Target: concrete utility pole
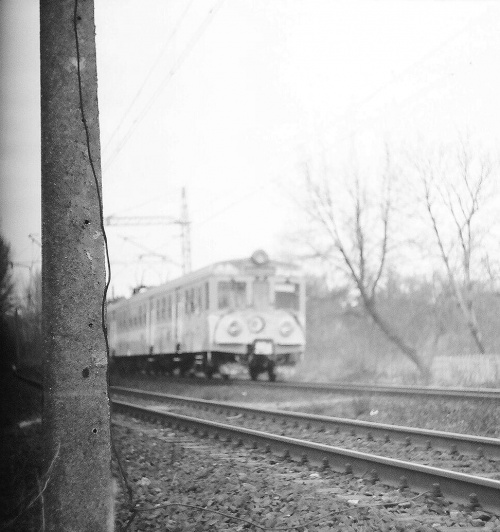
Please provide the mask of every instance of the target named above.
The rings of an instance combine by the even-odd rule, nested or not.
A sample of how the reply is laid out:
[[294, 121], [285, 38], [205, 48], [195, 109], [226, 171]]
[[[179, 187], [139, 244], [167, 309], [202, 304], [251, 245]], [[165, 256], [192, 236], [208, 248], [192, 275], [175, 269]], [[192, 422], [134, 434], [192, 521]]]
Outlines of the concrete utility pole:
[[44, 515], [43, 529], [47, 531], [113, 531], [109, 407], [107, 388], [107, 355], [102, 323], [105, 282], [104, 244], [101, 218], [102, 208], [94, 15], [94, 0], [40, 0], [41, 89], [42, 171], [42, 304], [44, 347], [44, 396], [43, 421], [45, 456], [45, 470], [43, 500]]

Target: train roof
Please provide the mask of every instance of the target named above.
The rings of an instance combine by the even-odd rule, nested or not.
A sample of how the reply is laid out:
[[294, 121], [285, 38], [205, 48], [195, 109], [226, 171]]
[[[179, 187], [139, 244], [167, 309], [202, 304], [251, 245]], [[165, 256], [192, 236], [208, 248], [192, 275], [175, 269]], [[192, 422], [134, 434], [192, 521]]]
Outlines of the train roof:
[[[261, 250], [256, 250], [251, 257], [246, 258], [221, 261], [204, 267], [157, 286], [146, 289], [132, 296], [135, 299], [140, 300], [155, 295], [156, 293], [164, 291], [166, 287], [175, 288], [210, 277], [215, 276], [255, 275], [257, 273], [288, 278], [291, 277], [295, 278], [302, 277], [302, 271], [299, 265], [289, 262], [269, 260], [268, 254]], [[114, 306], [131, 299], [132, 298], [122, 298], [115, 301], [109, 303]]]

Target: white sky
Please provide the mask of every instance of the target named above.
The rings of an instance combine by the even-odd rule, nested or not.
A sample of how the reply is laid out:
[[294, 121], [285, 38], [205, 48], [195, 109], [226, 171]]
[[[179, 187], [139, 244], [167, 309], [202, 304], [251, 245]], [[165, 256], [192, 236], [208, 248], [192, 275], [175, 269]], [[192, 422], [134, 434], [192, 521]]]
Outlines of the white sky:
[[[191, 224], [192, 265], [194, 269], [219, 260], [250, 255], [257, 248], [265, 248], [272, 257], [283, 250], [283, 235], [295, 225], [298, 216], [289, 198], [302, 163], [325, 152], [342, 161], [354, 150], [366, 160], [376, 156], [383, 143], [412, 146], [418, 139], [448, 141], [467, 130], [484, 144], [497, 150], [500, 138], [500, 3], [481, 1], [446, 1], [225, 0], [95, 0], [99, 98], [105, 215], [181, 215], [181, 188], [186, 186]], [[12, 244], [14, 261], [28, 266], [39, 257], [39, 247], [28, 239], [30, 233], [40, 240], [40, 189], [38, 1], [26, 0], [0, 0], [0, 113], [1, 231]], [[137, 283], [156, 283], [179, 274], [180, 269], [150, 255], [148, 249], [180, 263], [179, 227], [108, 227], [115, 295], [125, 294]]]

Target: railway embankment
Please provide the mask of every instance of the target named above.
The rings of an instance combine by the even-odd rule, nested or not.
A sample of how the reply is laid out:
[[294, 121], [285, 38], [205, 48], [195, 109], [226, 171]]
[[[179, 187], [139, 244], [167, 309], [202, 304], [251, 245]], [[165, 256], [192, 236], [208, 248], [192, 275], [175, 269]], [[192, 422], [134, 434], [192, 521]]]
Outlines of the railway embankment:
[[[405, 488], [396, 489], [385, 486], [368, 474], [360, 478], [349, 473], [340, 474], [332, 470], [315, 467], [307, 463], [298, 463], [265, 451], [222, 439], [216, 441], [196, 436], [177, 427], [163, 427], [150, 422], [119, 414], [114, 417], [114, 432], [128, 480], [128, 487], [122, 482], [118, 486], [117, 518], [123, 528], [133, 523], [137, 530], [207, 531], [274, 530], [325, 531], [329, 530], [364, 531], [391, 531], [446, 532], [481, 528], [500, 532], [500, 518], [475, 505], [474, 500], [464, 505], [452, 504], [433, 491], [417, 494]], [[134, 495], [132, 501], [125, 496], [129, 488]]]
[[[460, 505], [448, 502], [434, 493], [417, 494], [409, 490], [389, 488], [371, 477], [337, 473], [309, 465], [292, 462], [259, 449], [238, 446], [232, 443], [202, 439], [176, 428], [164, 427], [118, 414], [113, 420], [113, 438], [128, 484], [124, 484], [116, 457], [113, 467], [116, 484], [116, 507], [117, 529], [189, 531], [202, 532], [212, 530], [304, 530], [312, 531], [345, 530], [354, 532], [372, 530], [390, 531], [447, 532], [480, 528], [500, 532], [500, 517], [474, 505]], [[271, 407], [308, 410], [325, 415], [342, 415], [381, 422], [384, 411], [393, 421], [406, 412], [406, 424], [423, 425], [435, 415], [433, 428], [456, 431], [456, 425], [462, 423], [465, 432], [478, 425], [478, 416], [485, 405], [472, 407], [443, 408], [429, 414], [429, 404], [419, 409], [393, 398], [369, 397], [318, 397], [308, 400], [303, 391], [283, 394], [270, 388], [246, 388], [235, 383], [178, 382], [148, 379], [149, 385], [165, 392], [190, 395], [212, 400], [239, 401], [248, 405], [265, 404]], [[10, 493], [10, 515], [21, 515], [7, 530], [38, 530], [40, 525], [40, 497], [27, 509], [39, 489], [39, 424], [26, 422], [37, 420], [39, 404], [34, 400], [28, 412], [23, 410], [11, 426], [9, 450], [2, 454], [3, 460], [13, 458], [12, 467], [2, 478], [2, 503], [6, 502], [5, 494]], [[500, 426], [493, 418], [485, 417], [481, 423], [485, 435], [491, 436], [489, 425]], [[17, 394], [28, 393], [29, 387], [19, 382]], [[30, 405], [31, 400], [18, 395], [19, 404]]]

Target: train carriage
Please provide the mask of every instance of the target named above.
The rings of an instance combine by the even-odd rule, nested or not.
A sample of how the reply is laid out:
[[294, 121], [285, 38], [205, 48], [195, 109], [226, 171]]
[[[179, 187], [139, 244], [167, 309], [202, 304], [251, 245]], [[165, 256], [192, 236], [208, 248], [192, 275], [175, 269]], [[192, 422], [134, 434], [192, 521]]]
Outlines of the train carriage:
[[189, 373], [201, 370], [208, 376], [218, 373], [225, 377], [238, 373], [244, 366], [253, 380], [264, 372], [274, 381], [277, 372], [289, 373], [303, 356], [305, 344], [305, 284], [299, 268], [293, 264], [269, 260], [266, 253], [259, 249], [250, 258], [220, 262], [159, 286], [138, 292], [129, 298], [108, 303], [108, 319], [109, 341], [113, 367], [123, 370], [133, 371], [142, 370]]

